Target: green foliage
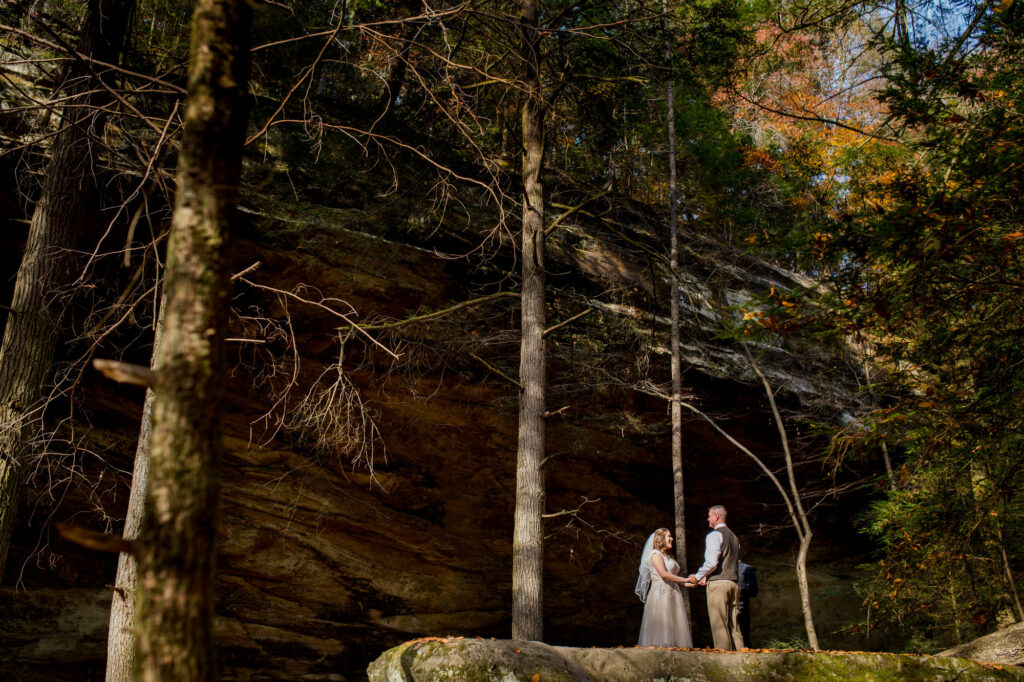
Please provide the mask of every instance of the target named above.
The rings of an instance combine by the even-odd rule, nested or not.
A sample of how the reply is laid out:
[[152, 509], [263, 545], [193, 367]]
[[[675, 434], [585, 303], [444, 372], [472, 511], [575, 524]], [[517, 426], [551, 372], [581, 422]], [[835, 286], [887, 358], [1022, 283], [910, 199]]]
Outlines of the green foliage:
[[[913, 651], [933, 651], [987, 632], [1019, 612], [1014, 583], [1024, 567], [1024, 507], [1019, 492], [1022, 486], [1024, 422], [1019, 406], [1024, 392], [1024, 218], [1018, 201], [1024, 189], [1024, 13], [1015, 3], [995, 8], [961, 7], [951, 30], [935, 28], [927, 47], [876, 31], [868, 50], [875, 50], [885, 86], [878, 94], [895, 140], [868, 139], [835, 126], [775, 120], [776, 131], [786, 131], [786, 144], [775, 147], [767, 135], [756, 146], [777, 169], [769, 181], [795, 220], [764, 221], [749, 239], [763, 252], [800, 265], [825, 283], [802, 291], [777, 291], [747, 306], [738, 335], [748, 340], [803, 335], [821, 342], [853, 340], [874, 367], [870, 391], [876, 409], [847, 426], [836, 440], [836, 457], [858, 453], [876, 458], [883, 443], [896, 459], [895, 486], [879, 474], [877, 500], [862, 521], [878, 545], [879, 562], [867, 565], [861, 585], [874, 625]], [[772, 43], [779, 52], [802, 55], [807, 69], [823, 67], [818, 50], [829, 40], [787, 43], [783, 33]], [[818, 84], [794, 67], [783, 97], [818, 92]], [[865, 106], [869, 121], [881, 113]], [[932, 4], [933, 20], [944, 16]]]
[[801, 650], [809, 650], [809, 645], [806, 639], [797, 637], [789, 638], [775, 638], [767, 640], [761, 648], [767, 649], [784, 650], [790, 649]]
[[[890, 623], [923, 628], [929, 641], [940, 646], [981, 634], [1016, 609], [1006, 569], [1017, 575], [1024, 566], [1019, 536], [1024, 529], [1024, 508], [1018, 495], [1022, 484], [1024, 421], [1019, 406], [1024, 390], [1024, 250], [1024, 219], [1018, 202], [1024, 187], [1024, 67], [1024, 16], [1017, 4], [1006, 10], [988, 11], [971, 37], [976, 49], [964, 54], [956, 43], [931, 49], [887, 46], [893, 55], [883, 96], [893, 116], [902, 123], [913, 159], [858, 186], [859, 200], [824, 250], [836, 269], [834, 312], [841, 326], [870, 340], [887, 375], [881, 388], [889, 404], [867, 420], [869, 433], [903, 450], [897, 485], [867, 516], [868, 530], [880, 544], [881, 562], [872, 567], [864, 587]], [[902, 160], [894, 153], [885, 163]]]

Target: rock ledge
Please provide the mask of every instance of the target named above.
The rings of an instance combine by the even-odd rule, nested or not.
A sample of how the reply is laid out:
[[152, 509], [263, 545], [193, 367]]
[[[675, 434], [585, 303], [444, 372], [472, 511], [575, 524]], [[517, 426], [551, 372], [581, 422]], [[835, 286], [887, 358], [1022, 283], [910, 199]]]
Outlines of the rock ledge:
[[368, 667], [370, 682], [418, 682], [431, 681], [462, 682], [590, 682], [613, 680], [621, 682], [752, 680], [859, 680], [864, 682], [894, 680], [1024, 680], [1024, 670], [1013, 666], [986, 665], [964, 659], [867, 652], [825, 652], [760, 650], [737, 652], [648, 648], [617, 648], [613, 649], [556, 647], [537, 642], [451, 638], [428, 638], [409, 641], [385, 652]]

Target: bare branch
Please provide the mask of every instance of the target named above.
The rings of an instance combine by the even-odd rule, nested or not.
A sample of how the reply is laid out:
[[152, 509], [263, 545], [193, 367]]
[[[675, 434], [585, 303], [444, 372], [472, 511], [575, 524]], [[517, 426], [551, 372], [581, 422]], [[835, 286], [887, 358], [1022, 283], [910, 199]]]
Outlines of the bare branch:
[[681, 400], [679, 404], [705, 420], [722, 436], [754, 461], [758, 466], [769, 478], [778, 490], [784, 501], [789, 512], [793, 526], [801, 540], [803, 539], [803, 529], [797, 517], [796, 512], [789, 495], [775, 474], [758, 456], [728, 433], [713, 419], [695, 406]]
[[91, 550], [103, 552], [136, 554], [136, 544], [121, 537], [72, 525], [65, 522], [57, 522], [55, 526], [61, 536], [70, 541]]
[[248, 146], [265, 134], [274, 122], [276, 117], [283, 111], [291, 97], [301, 85], [314, 71], [321, 60], [324, 54], [344, 25], [344, 18], [340, 18], [336, 28], [331, 33], [329, 37], [324, 43], [319, 53], [313, 62], [295, 83], [283, 99], [278, 107], [271, 115], [261, 129], [246, 140], [244, 146]]
[[70, 52], [76, 58], [84, 62], [103, 67], [130, 76], [142, 79], [146, 82], [158, 84], [169, 89], [176, 94], [185, 95], [187, 91], [182, 87], [153, 76], [129, 70], [117, 65], [94, 59], [82, 53], [73, 50], [69, 50], [63, 46], [45, 39], [26, 31], [0, 23], [0, 30], [10, 32], [41, 45], [62, 52]]
[[590, 499], [584, 496], [581, 503], [575, 509], [567, 510], [564, 509], [558, 512], [542, 514], [542, 518], [546, 519], [564, 516], [572, 516], [578, 518], [581, 510], [587, 504], [600, 502], [601, 498], [594, 499]]
[[339, 299], [332, 299], [322, 298], [320, 302], [305, 298], [293, 292], [279, 289], [265, 285], [258, 284], [249, 280], [244, 277], [239, 276], [238, 279], [256, 288], [276, 293], [319, 308], [343, 320], [351, 327], [362, 334], [373, 344], [381, 349], [393, 358], [397, 360], [400, 356], [392, 351], [374, 338], [364, 330], [345, 314], [332, 308], [324, 303], [324, 301], [334, 301]]
[[541, 336], [546, 336], [550, 333], [575, 321], [583, 317], [593, 311], [592, 306], [571, 317], [545, 330]]
[[608, 194], [610, 190], [604, 190], [595, 195], [589, 197], [579, 204], [570, 208], [560, 204], [551, 203], [550, 205], [559, 208], [566, 208], [567, 210], [553, 222], [545, 231], [545, 237], [552, 233], [563, 221], [581, 209], [588, 204]]
[[521, 295], [516, 292], [500, 292], [483, 297], [461, 302], [450, 307], [424, 314], [415, 316], [394, 322], [370, 325], [358, 325], [359, 329], [366, 331], [388, 330], [398, 328], [410, 324], [436, 319], [466, 307], [480, 304], [507, 297], [517, 298]]
[[475, 354], [471, 353], [470, 356], [485, 366], [489, 370], [505, 380], [515, 386], [521, 391], [523, 390], [523, 386], [519, 382], [505, 374]]
[[231, 276], [231, 281], [237, 280], [254, 271], [262, 266], [262, 261], [257, 261], [252, 264], [246, 268], [239, 272]]
[[111, 360], [95, 358], [92, 365], [105, 376], [119, 383], [134, 385], [150, 388], [154, 386], [154, 372], [149, 368], [138, 365]]

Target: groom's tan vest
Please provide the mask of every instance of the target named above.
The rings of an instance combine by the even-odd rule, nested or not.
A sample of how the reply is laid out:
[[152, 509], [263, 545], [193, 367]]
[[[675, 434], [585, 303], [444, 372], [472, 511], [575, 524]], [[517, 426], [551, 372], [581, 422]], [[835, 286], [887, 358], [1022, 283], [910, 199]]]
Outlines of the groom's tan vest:
[[725, 525], [714, 529], [722, 534], [723, 540], [718, 566], [707, 577], [707, 581], [729, 580], [738, 583], [738, 568], [739, 542], [734, 533]]

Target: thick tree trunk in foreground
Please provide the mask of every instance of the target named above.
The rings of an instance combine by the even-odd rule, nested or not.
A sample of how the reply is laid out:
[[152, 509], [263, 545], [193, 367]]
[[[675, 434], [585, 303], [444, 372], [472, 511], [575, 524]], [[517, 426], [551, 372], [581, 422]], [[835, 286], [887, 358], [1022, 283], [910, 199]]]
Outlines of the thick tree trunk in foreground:
[[[63, 305], [58, 297], [77, 277], [75, 251], [83, 244], [83, 217], [95, 212], [96, 194], [93, 144], [90, 135], [102, 131], [103, 117], [96, 105], [104, 98], [97, 81], [108, 73], [102, 66], [75, 60], [68, 69], [62, 96], [71, 98], [60, 123], [62, 129], [54, 139], [41, 193], [30, 223], [25, 252], [17, 276], [11, 308], [0, 349], [0, 578], [4, 570], [17, 508], [22, 472], [46, 398], [44, 387], [49, 381], [60, 334]], [[77, 51], [90, 58], [109, 63], [118, 62], [134, 0], [90, 0]]]
[[225, 251], [228, 229], [234, 215], [246, 116], [244, 96], [248, 71], [248, 37], [252, 10], [246, 0], [198, 0], [193, 15], [188, 97], [178, 171], [176, 203], [168, 246], [162, 338], [158, 357], [150, 450], [150, 482], [139, 540], [137, 623], [139, 671], [144, 680], [211, 680], [216, 678], [213, 630], [214, 551], [219, 517], [219, 459], [224, 407], [224, 343], [229, 282]]
[[540, 177], [543, 154], [543, 111], [539, 69], [539, 38], [537, 30], [537, 6], [535, 2], [521, 2], [522, 57], [525, 69], [522, 117], [524, 199], [522, 209], [522, 329], [520, 379], [521, 383], [517, 467], [517, 483], [513, 551], [512, 638], [541, 641], [543, 637], [543, 517], [545, 502], [543, 464], [545, 449], [545, 427], [544, 423], [546, 370], [544, 332], [546, 321], [544, 255], [544, 196]]

